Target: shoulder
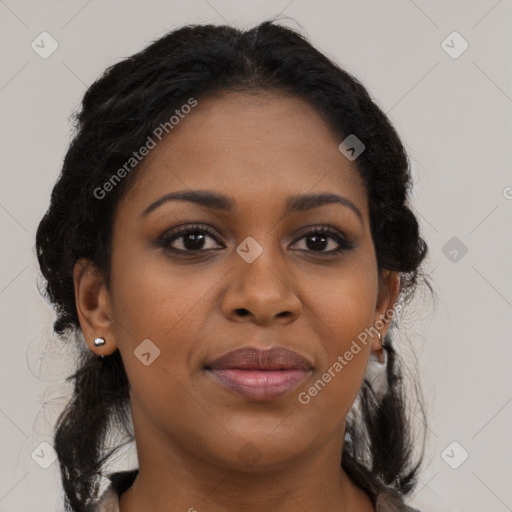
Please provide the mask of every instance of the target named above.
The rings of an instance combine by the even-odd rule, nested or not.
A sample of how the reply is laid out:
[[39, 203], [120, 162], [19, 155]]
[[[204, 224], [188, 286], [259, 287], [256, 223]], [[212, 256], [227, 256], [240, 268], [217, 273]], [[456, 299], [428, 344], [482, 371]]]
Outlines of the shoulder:
[[115, 489], [110, 485], [104, 492], [99, 499], [90, 510], [90, 512], [119, 512], [119, 495]]
[[91, 512], [119, 512], [119, 497], [124, 491], [130, 487], [138, 474], [138, 469], [125, 471], [110, 474], [109, 478], [111, 482], [98, 500], [89, 511]]
[[[119, 496], [127, 489], [131, 486], [137, 475], [138, 470], [131, 470], [115, 473], [109, 476], [111, 483], [94, 505], [90, 512], [119, 512]], [[387, 487], [383, 487], [377, 492], [375, 500], [376, 512], [422, 512], [417, 509], [411, 507], [404, 503], [403, 499], [394, 489]]]
[[387, 487], [380, 490], [376, 497], [376, 512], [422, 512], [417, 509], [409, 506], [405, 503], [403, 497], [400, 495], [393, 489]]

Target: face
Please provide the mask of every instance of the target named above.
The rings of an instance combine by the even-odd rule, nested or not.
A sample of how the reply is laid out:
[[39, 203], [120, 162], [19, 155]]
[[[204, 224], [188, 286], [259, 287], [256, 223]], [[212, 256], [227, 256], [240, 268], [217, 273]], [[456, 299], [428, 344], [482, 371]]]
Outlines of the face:
[[[379, 351], [378, 337], [369, 335], [365, 344], [356, 340], [392, 307], [398, 292], [397, 273], [385, 272], [379, 276], [370, 228], [367, 194], [355, 163], [339, 152], [340, 136], [332, 131], [317, 111], [300, 98], [274, 93], [228, 93], [203, 100], [141, 161], [129, 189], [118, 206], [114, 220], [111, 283], [109, 290], [94, 272], [80, 272], [81, 262], [75, 268], [77, 305], [85, 338], [96, 354], [109, 354], [119, 348], [130, 381], [132, 413], [138, 441], [172, 453], [184, 452], [232, 468], [246, 464], [243, 454], [252, 451], [261, 467], [275, 468], [311, 453], [328, 442], [339, 461], [346, 416], [360, 388], [371, 349]], [[242, 346], [263, 349], [278, 347], [292, 350], [309, 362], [310, 370], [301, 372], [294, 385], [271, 397], [256, 389], [252, 395], [222, 384], [206, 364], [214, 359]], [[159, 200], [169, 194], [184, 191], [206, 191], [226, 198], [205, 203], [204, 197]], [[321, 194], [341, 196], [339, 201], [291, 201], [299, 196]], [[91, 341], [101, 334], [108, 343], [98, 350]]]

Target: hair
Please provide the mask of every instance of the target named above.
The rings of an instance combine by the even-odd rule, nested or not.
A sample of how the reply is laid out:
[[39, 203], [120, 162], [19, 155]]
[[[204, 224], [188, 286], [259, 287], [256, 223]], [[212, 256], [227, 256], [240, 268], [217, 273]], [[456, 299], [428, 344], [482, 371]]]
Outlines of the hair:
[[[130, 159], [134, 151], [144, 145], [148, 136], [192, 96], [199, 99], [226, 91], [272, 91], [295, 95], [307, 101], [320, 113], [342, 140], [353, 133], [366, 145], [355, 163], [367, 190], [371, 228], [378, 268], [400, 272], [400, 298], [409, 302], [419, 282], [420, 266], [427, 253], [427, 245], [420, 235], [417, 219], [407, 204], [411, 181], [408, 156], [393, 126], [359, 81], [314, 47], [299, 32], [270, 21], [266, 21], [245, 32], [229, 26], [189, 25], [170, 31], [137, 53], [109, 67], [86, 91], [79, 110], [74, 113], [75, 131], [51, 196], [50, 204], [37, 229], [36, 238], [37, 257], [45, 283], [41, 292], [54, 308], [57, 315], [52, 328], [62, 341], [84, 347], [75, 301], [73, 269], [78, 258], [86, 258], [100, 270], [109, 286], [113, 222], [116, 206], [136, 174], [136, 168], [101, 200], [93, 193], [111, 178], [112, 174]], [[54, 445], [59, 461], [67, 511], [84, 512], [90, 508], [98, 494], [104, 464], [122, 445], [106, 450], [106, 435], [112, 429], [130, 430], [129, 384], [119, 350], [102, 358], [83, 348], [78, 357], [77, 371], [66, 379], [74, 382], [73, 394], [54, 426]], [[383, 396], [378, 396], [368, 379], [364, 380], [360, 393], [361, 416], [347, 426], [341, 465], [355, 482], [364, 489], [373, 491], [388, 487], [405, 496], [414, 489], [422, 460], [413, 462], [414, 437], [407, 414], [406, 397], [400, 362], [389, 330], [382, 344], [387, 353], [387, 389]]]

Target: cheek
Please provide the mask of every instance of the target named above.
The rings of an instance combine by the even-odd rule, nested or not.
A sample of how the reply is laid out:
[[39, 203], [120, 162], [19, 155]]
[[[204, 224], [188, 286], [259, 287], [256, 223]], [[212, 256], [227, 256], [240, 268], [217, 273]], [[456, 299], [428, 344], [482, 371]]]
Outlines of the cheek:
[[[169, 401], [169, 397], [183, 398], [183, 385], [189, 386], [191, 362], [191, 354], [195, 357], [197, 353], [195, 347], [201, 344], [200, 334], [204, 329], [204, 323], [211, 312], [210, 296], [221, 283], [226, 270], [215, 266], [200, 271], [192, 265], [172, 266], [163, 256], [139, 257], [132, 254], [119, 257], [112, 275], [113, 314], [117, 320], [115, 333], [128, 377], [137, 396], [151, 397], [151, 403], [156, 403], [160, 392], [168, 409], [180, 401]], [[153, 353], [158, 355], [148, 367], [137, 357], [147, 345], [150, 355], [148, 359], [153, 360]]]
[[120, 336], [131, 338], [132, 343], [147, 338], [153, 338], [168, 347], [169, 341], [176, 338], [176, 334], [193, 328], [192, 323], [200, 311], [202, 299], [207, 299], [208, 295], [222, 277], [220, 270], [213, 267], [206, 271], [200, 271], [192, 265], [170, 265], [168, 261], [155, 251], [154, 256], [138, 257], [134, 254], [119, 257], [112, 276], [113, 313], [126, 328], [126, 332], [122, 332]]
[[[197, 415], [197, 404], [183, 400], [185, 388], [189, 387], [188, 363], [190, 351], [198, 340], [197, 334], [200, 330], [202, 299], [206, 298], [219, 278], [214, 272], [203, 272], [199, 279], [191, 266], [173, 269], [162, 257], [139, 257], [135, 254], [127, 254], [117, 258], [112, 275], [112, 308], [115, 321], [115, 334], [131, 387], [131, 395], [138, 408], [146, 410], [146, 414], [154, 416], [165, 410], [167, 415], [175, 413]], [[149, 353], [144, 362], [145, 353]]]
[[372, 325], [377, 295], [376, 280], [364, 267], [348, 266], [326, 279], [309, 281], [304, 289], [305, 312], [309, 309], [313, 311], [318, 323], [318, 327], [323, 335], [322, 339], [327, 340], [326, 347], [329, 353], [342, 350], [363, 331]]
[[321, 410], [334, 407], [338, 414], [347, 414], [361, 386], [371, 348], [371, 337], [364, 331], [372, 326], [377, 291], [375, 278], [364, 266], [358, 267], [354, 265], [340, 270], [336, 277], [318, 281], [312, 280], [306, 289], [307, 307], [313, 312], [312, 319], [316, 326], [315, 331], [319, 334], [318, 338], [322, 344], [322, 350], [319, 356], [319, 363], [309, 387], [304, 389], [304, 400], [310, 399], [312, 404]]

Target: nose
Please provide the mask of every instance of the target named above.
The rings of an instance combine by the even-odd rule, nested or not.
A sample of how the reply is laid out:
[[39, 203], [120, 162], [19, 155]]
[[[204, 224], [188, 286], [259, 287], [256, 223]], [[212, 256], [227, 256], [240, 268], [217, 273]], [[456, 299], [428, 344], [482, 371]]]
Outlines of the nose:
[[248, 263], [238, 256], [233, 269], [228, 275], [229, 284], [222, 301], [222, 310], [224, 315], [232, 321], [253, 323], [259, 325], [269, 325], [275, 322], [285, 324], [293, 322], [300, 315], [302, 308], [301, 302], [294, 289], [290, 273], [283, 262], [276, 255], [264, 250], [253, 262]]

